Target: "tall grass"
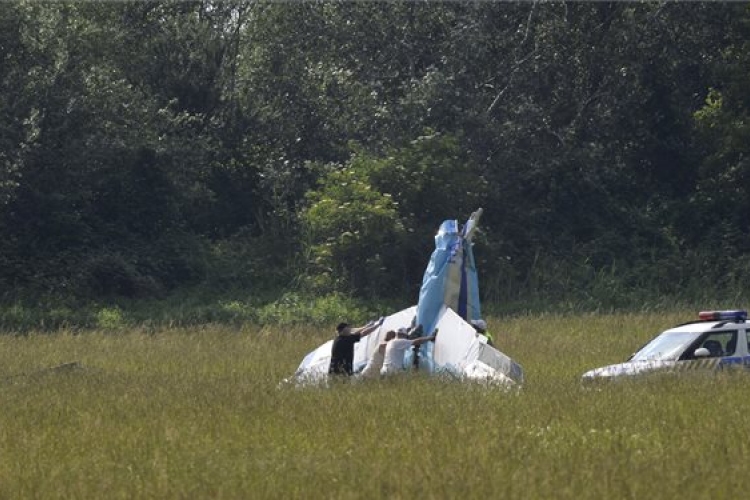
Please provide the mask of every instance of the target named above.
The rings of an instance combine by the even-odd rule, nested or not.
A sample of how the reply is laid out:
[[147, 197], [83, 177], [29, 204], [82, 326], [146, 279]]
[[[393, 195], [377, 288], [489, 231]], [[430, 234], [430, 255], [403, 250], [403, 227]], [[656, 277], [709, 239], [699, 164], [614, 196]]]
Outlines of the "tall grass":
[[[0, 337], [0, 498], [646, 498], [727, 498], [743, 496], [749, 434], [747, 376], [691, 373], [683, 377], [653, 377], [587, 389], [579, 384], [579, 375], [587, 369], [624, 359], [632, 350], [659, 331], [694, 314], [693, 310], [666, 314], [544, 315], [489, 318], [499, 348], [524, 365], [528, 381], [522, 390], [507, 392], [417, 375], [364, 383], [336, 383], [325, 389], [297, 389], [279, 382], [294, 372], [303, 355], [331, 336], [326, 329], [292, 326], [284, 328], [250, 326], [107, 330]], [[79, 364], [68, 369], [47, 369], [74, 361]]]

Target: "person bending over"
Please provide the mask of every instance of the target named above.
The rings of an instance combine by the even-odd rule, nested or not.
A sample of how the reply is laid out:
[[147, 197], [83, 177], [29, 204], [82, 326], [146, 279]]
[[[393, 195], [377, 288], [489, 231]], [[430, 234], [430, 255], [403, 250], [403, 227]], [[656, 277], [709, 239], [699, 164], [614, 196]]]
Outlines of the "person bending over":
[[482, 319], [476, 319], [471, 321], [471, 324], [474, 328], [477, 333], [483, 335], [487, 338], [487, 344], [494, 347], [494, 340], [492, 334], [487, 330], [487, 326], [486, 322]]

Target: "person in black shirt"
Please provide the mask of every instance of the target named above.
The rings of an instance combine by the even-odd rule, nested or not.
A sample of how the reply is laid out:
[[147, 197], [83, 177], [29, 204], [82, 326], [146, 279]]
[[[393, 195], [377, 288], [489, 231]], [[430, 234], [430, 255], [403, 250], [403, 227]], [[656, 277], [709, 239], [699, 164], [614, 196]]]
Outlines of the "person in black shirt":
[[330, 365], [329, 368], [329, 374], [337, 374], [350, 376], [353, 372], [354, 344], [360, 341], [361, 338], [366, 336], [378, 329], [382, 323], [382, 319], [359, 328], [353, 328], [347, 323], [340, 323], [337, 327], [337, 336], [333, 341]]

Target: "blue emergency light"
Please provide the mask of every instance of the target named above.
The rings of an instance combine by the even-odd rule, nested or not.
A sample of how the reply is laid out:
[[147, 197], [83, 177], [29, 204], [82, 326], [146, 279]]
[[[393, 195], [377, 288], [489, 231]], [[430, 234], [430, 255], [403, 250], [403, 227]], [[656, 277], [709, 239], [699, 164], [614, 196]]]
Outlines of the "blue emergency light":
[[728, 320], [735, 321], [746, 321], [748, 314], [746, 310], [721, 310], [719, 311], [701, 311], [698, 315], [699, 319], [703, 320], [724, 321]]

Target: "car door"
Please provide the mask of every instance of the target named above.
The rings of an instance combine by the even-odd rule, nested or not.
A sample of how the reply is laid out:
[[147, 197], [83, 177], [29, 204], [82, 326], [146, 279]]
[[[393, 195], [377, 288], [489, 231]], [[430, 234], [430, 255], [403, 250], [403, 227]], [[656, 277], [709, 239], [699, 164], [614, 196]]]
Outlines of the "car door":
[[[714, 368], [722, 365], [731, 365], [744, 362], [744, 354], [746, 357], [748, 340], [746, 336], [738, 337], [738, 329], [724, 329], [719, 331], [710, 331], [705, 333], [689, 346], [680, 358], [681, 364], [683, 369], [699, 368]], [[708, 356], [696, 356], [694, 352], [704, 347], [708, 352]], [[738, 346], [738, 338], [742, 338], [744, 341], [741, 346]]]
[[748, 338], [748, 331], [743, 324], [736, 328], [736, 339], [739, 340], [735, 343], [733, 338], [725, 347], [725, 354], [721, 362], [722, 367], [740, 367], [750, 365], [750, 361], [748, 345], [750, 338]]

